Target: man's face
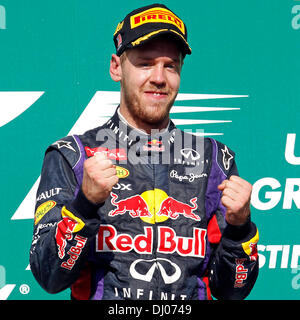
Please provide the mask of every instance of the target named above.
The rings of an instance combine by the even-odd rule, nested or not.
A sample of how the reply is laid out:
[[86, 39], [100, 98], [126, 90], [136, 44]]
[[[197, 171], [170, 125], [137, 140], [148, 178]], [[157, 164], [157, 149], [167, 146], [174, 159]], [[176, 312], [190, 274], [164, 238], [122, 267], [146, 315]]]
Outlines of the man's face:
[[143, 129], [156, 128], [162, 128], [167, 125], [169, 118], [169, 112], [173, 104], [178, 92], [180, 83], [180, 74], [182, 63], [182, 55], [177, 46], [174, 42], [164, 37], [153, 40], [146, 44], [126, 51], [126, 57], [121, 59], [121, 112], [131, 124]]

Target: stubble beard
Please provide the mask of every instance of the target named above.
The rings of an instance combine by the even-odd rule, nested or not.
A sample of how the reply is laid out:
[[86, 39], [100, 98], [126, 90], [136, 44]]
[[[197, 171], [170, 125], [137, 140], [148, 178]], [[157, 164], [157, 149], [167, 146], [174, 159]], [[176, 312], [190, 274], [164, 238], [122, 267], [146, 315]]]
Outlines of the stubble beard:
[[141, 123], [158, 128], [162, 126], [163, 124], [168, 122], [170, 109], [171, 109], [174, 103], [176, 96], [170, 101], [166, 105], [166, 102], [161, 102], [153, 103], [147, 106], [143, 103], [141, 98], [135, 93], [127, 89], [125, 83], [123, 83], [123, 90], [124, 101], [127, 108], [132, 118], [134, 118], [136, 122]]

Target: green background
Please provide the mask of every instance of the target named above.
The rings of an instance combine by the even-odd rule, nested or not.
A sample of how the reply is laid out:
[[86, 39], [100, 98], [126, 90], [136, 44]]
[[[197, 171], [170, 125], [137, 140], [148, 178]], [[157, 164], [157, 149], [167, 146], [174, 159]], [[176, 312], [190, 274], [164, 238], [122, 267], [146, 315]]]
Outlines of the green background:
[[[10, 220], [40, 173], [44, 151], [48, 145], [67, 134], [97, 91], [118, 91], [120, 86], [111, 80], [108, 72], [110, 56], [114, 51], [112, 36], [118, 23], [130, 11], [138, 7], [153, 3], [148, 1], [59, 0], [45, 1], [0, 0], [6, 12], [6, 29], [0, 30], [0, 91], [44, 91], [43, 96], [18, 117], [0, 128], [1, 154], [0, 161], [1, 173], [0, 196], [0, 264], [5, 270], [5, 279], [0, 282], [0, 290], [4, 283], [17, 285], [9, 296], [9, 300], [38, 299], [69, 299], [69, 290], [55, 295], [48, 294], [39, 287], [29, 270], [25, 270], [29, 262], [29, 250], [32, 238], [32, 219]], [[205, 131], [225, 133], [217, 138], [236, 152], [240, 175], [251, 183], [266, 177], [273, 177], [281, 183], [283, 191], [286, 178], [300, 178], [299, 166], [287, 163], [284, 156], [287, 133], [297, 133], [295, 155], [300, 157], [300, 131], [299, 127], [300, 87], [300, 29], [292, 28], [292, 8], [300, 3], [292, 0], [241, 0], [177, 1], [163, 1], [172, 10], [187, 24], [192, 55], [185, 58], [180, 93], [191, 93], [249, 95], [245, 98], [195, 101], [189, 101], [188, 105], [241, 108], [239, 111], [228, 113], [200, 113], [199, 119], [214, 119], [231, 120], [232, 123], [207, 125]], [[300, 225], [299, 210], [294, 203], [290, 210], [282, 209], [282, 198], [278, 205], [269, 211], [261, 211], [252, 206], [252, 218], [260, 229], [260, 245], [300, 245]], [[269, 268], [269, 252], [263, 252], [267, 262], [260, 270], [260, 274], [256, 284], [248, 299], [299, 299], [299, 289], [291, 284], [300, 270], [293, 274], [289, 263], [287, 268], [280, 268], [281, 255], [278, 251], [276, 268]], [[30, 286], [30, 292], [25, 295], [20, 293], [19, 288], [23, 284]]]

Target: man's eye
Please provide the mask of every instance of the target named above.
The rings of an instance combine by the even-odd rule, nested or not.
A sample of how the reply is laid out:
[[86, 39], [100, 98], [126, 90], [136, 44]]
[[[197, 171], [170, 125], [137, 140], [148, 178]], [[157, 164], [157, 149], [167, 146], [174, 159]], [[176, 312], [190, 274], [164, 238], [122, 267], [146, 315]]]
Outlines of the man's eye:
[[141, 68], [142, 67], [146, 67], [150, 66], [150, 63], [146, 62], [142, 62], [144, 63], [140, 63]]
[[174, 71], [178, 71], [178, 66], [175, 64], [170, 64], [165, 67], [168, 69]]

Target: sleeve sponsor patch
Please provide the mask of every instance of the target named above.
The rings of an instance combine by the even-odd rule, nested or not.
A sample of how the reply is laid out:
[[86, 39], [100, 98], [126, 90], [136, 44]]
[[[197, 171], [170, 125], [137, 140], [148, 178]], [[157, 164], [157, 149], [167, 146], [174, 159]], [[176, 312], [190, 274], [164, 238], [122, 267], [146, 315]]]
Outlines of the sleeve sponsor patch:
[[36, 225], [44, 216], [47, 213], [56, 206], [57, 203], [55, 201], [51, 200], [48, 201], [43, 203], [36, 209], [36, 210], [34, 218], [34, 224]]

